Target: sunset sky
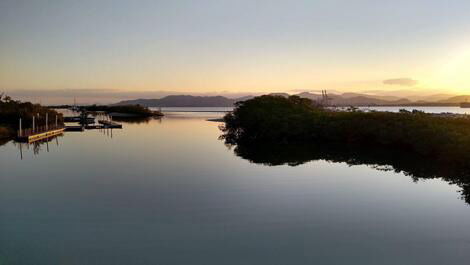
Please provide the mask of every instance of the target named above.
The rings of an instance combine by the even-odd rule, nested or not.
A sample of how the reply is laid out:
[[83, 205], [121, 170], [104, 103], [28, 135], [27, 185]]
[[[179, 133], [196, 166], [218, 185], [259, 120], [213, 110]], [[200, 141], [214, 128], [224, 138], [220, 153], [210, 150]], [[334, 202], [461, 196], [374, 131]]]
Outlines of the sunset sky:
[[106, 0], [51, 0], [47, 1], [1, 0], [0, 5], [0, 90], [12, 93], [23, 91], [110, 91], [143, 93], [150, 91], [168, 91], [186, 93], [245, 93], [286, 92], [328, 89], [339, 91], [399, 90], [410, 89], [425, 93], [470, 93], [470, 1], [456, 0], [404, 0], [388, 1], [366, 0], [284, 0], [241, 0], [237, 1], [209, 0], [142, 1]]

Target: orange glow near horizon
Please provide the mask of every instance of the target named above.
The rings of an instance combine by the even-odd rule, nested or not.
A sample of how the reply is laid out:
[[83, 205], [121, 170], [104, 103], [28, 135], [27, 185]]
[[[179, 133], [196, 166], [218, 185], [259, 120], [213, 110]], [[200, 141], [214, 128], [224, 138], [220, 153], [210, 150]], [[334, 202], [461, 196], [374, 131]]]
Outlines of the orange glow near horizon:
[[[131, 92], [150, 91], [170, 91], [180, 93], [260, 93], [306, 91], [326, 89], [342, 92], [359, 92], [377, 90], [391, 91], [410, 90], [420, 93], [470, 93], [470, 49], [461, 46], [467, 41], [470, 18], [468, 14], [469, 3], [461, 2], [450, 5], [437, 0], [424, 4], [407, 0], [407, 5], [387, 4], [370, 0], [359, 3], [345, 1], [340, 5], [334, 1], [264, 1], [254, 4], [250, 1], [188, 1], [147, 1], [137, 4], [125, 1], [117, 3], [84, 0], [74, 5], [63, 5], [61, 1], [51, 0], [46, 9], [39, 1], [25, 4], [20, 1], [0, 2], [1, 41], [0, 46], [0, 87], [3, 91], [85, 89], [105, 89]], [[408, 78], [419, 81], [416, 86], [384, 85], [383, 80]], [[429, 17], [437, 12], [440, 16]]]

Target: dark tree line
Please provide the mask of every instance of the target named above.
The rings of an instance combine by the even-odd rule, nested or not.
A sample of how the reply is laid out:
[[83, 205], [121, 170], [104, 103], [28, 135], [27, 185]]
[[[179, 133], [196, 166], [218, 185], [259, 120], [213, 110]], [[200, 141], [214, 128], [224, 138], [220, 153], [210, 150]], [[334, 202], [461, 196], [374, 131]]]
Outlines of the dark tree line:
[[48, 124], [55, 124], [55, 117], [58, 116], [58, 121], [61, 125], [63, 120], [62, 115], [54, 110], [44, 107], [38, 104], [34, 104], [29, 102], [23, 102], [15, 100], [3, 94], [0, 94], [0, 133], [3, 137], [12, 135], [19, 127], [19, 120], [21, 117], [23, 128], [32, 128], [33, 115], [35, 117], [36, 125], [41, 126], [45, 125], [46, 121], [46, 112], [49, 118]]
[[221, 128], [224, 133], [222, 137], [228, 145], [236, 145], [234, 150], [237, 155], [254, 163], [259, 163], [272, 166], [286, 164], [294, 166], [313, 160], [325, 160], [333, 162], [345, 162], [351, 165], [364, 164], [382, 170], [392, 170], [405, 173], [414, 179], [441, 178], [462, 188], [462, 196], [470, 205], [470, 119], [463, 117], [443, 117], [416, 111], [395, 113], [385, 112], [362, 112], [355, 110], [344, 112], [331, 111], [313, 103], [307, 99], [301, 99], [295, 96], [287, 98], [272, 96], [262, 96], [243, 102], [237, 103], [235, 110], [224, 117], [225, 124]]
[[140, 117], [141, 117], [164, 116], [158, 111], [153, 111], [148, 108], [141, 105], [120, 105], [116, 106], [108, 105], [92, 105], [88, 106], [84, 106], [80, 108], [85, 111], [96, 112], [100, 111], [108, 113], [120, 113], [131, 114]]
[[297, 144], [328, 143], [359, 148], [379, 148], [384, 152], [389, 152], [395, 150], [410, 152], [430, 159], [455, 165], [467, 165], [470, 158], [470, 119], [463, 117], [444, 117], [418, 112], [409, 112], [393, 113], [389, 112], [331, 111], [315, 104], [310, 100], [292, 96], [287, 98], [278, 96], [263, 96], [237, 103], [233, 112], [228, 114], [224, 117], [225, 124], [222, 128], [224, 133], [222, 137], [229, 144], [259, 144], [263, 143], [272, 144]]

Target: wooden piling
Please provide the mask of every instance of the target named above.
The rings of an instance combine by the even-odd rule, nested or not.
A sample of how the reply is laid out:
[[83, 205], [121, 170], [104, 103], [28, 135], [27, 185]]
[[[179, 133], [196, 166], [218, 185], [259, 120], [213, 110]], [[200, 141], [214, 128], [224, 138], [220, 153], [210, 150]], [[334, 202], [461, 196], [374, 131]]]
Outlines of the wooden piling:
[[19, 122], [19, 134], [18, 132], [20, 138], [21, 136], [22, 138], [22, 120], [20, 117]]

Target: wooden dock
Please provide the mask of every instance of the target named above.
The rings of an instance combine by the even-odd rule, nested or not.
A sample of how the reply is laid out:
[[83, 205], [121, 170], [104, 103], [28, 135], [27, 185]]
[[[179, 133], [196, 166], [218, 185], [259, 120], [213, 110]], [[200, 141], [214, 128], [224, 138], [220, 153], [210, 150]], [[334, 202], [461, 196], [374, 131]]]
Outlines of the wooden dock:
[[63, 134], [63, 133], [65, 129], [64, 127], [61, 128], [56, 128], [41, 132], [39, 132], [19, 133], [18, 138], [17, 136], [18, 141], [23, 142], [31, 143], [37, 141], [45, 139]]
[[122, 127], [122, 125], [117, 123], [113, 123], [111, 124], [107, 122], [103, 122], [103, 123], [98, 125], [94, 124], [93, 125], [75, 126], [66, 126], [65, 129], [66, 132], [82, 132], [86, 130], [92, 130], [111, 129], [116, 128], [121, 129]]
[[85, 130], [84, 126], [66, 126], [65, 129], [66, 132], [83, 132]]
[[[19, 129], [17, 133], [17, 141], [22, 142], [31, 143], [45, 139], [51, 138], [56, 136], [61, 135], [66, 131], [71, 132], [81, 132], [87, 129], [99, 129], [101, 130], [106, 129], [122, 129], [122, 125], [111, 120], [98, 120], [99, 125], [93, 124], [88, 124], [88, 122], [84, 122], [79, 126], [69, 126], [59, 125], [57, 117], [56, 118], [55, 125], [48, 124], [48, 117], [46, 113], [46, 122], [44, 126], [36, 126], [35, 120], [35, 116], [33, 116], [32, 123], [32, 128], [23, 129], [23, 123], [21, 117], [19, 120]], [[85, 114], [82, 120], [89, 121], [94, 120], [94, 118], [88, 120]], [[72, 117], [71, 120], [76, 120], [76, 117]], [[112, 130], [111, 131], [112, 136]]]
[[104, 120], [99, 120], [98, 122], [104, 126], [104, 128], [113, 128], [122, 129], [122, 125], [118, 123], [112, 121]]
[[64, 117], [64, 122], [74, 122], [89, 123], [93, 123], [95, 122], [95, 118], [87, 117], [83, 117], [78, 116], [74, 117]]

